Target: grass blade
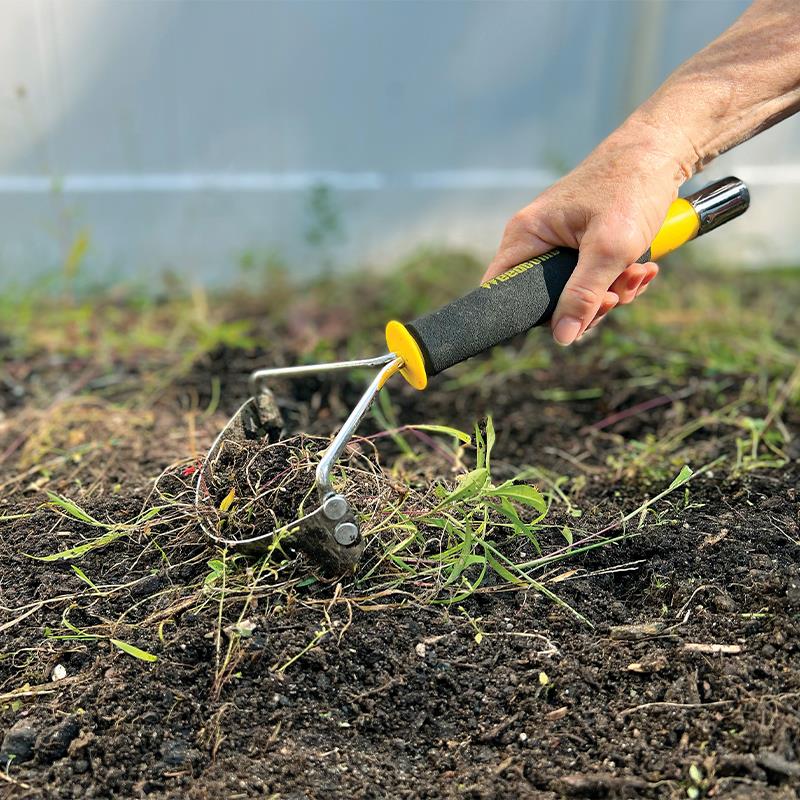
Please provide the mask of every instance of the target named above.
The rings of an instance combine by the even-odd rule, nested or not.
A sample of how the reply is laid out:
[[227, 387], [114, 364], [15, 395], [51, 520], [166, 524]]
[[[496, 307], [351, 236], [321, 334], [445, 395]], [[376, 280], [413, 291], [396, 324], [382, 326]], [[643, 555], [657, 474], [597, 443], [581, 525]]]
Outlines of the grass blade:
[[112, 638], [109, 639], [111, 643], [124, 652], [140, 660], [147, 662], [154, 662], [158, 660], [158, 657], [135, 646], [120, 640]]

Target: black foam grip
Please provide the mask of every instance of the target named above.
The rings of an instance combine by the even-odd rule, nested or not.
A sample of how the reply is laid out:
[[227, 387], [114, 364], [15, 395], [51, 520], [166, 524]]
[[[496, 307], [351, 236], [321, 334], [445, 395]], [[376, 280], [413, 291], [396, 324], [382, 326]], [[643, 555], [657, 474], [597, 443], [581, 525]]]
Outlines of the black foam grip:
[[578, 250], [559, 248], [515, 267], [464, 296], [429, 314], [415, 320], [406, 326], [418, 343], [425, 359], [427, 374], [432, 376], [534, 327], [549, 321], [565, 286], [577, 263]]

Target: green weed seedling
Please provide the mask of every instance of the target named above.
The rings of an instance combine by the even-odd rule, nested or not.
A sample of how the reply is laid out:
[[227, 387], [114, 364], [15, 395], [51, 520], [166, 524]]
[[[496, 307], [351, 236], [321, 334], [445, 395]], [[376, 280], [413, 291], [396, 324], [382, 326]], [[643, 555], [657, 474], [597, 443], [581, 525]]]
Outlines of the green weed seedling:
[[69, 621], [68, 616], [70, 609], [77, 607], [72, 603], [63, 611], [61, 620], [63, 627], [69, 632], [61, 634], [54, 633], [50, 628], [45, 628], [44, 633], [46, 638], [54, 640], [83, 641], [107, 641], [115, 647], [128, 655], [145, 662], [154, 662], [158, 660], [157, 656], [129, 643], [114, 637], [97, 633], [90, 633], [82, 630]]
[[[459, 477], [455, 487], [434, 486], [430, 496], [418, 497], [414, 508], [396, 508], [386, 521], [371, 531], [372, 536], [388, 534], [379, 562], [358, 579], [360, 583], [371, 582], [382, 576], [395, 586], [410, 580], [425, 587], [430, 591], [429, 601], [448, 604], [461, 602], [484, 586], [490, 573], [494, 575], [493, 584], [535, 589], [561, 605], [565, 605], [557, 596], [507, 555], [498, 539], [517, 541], [522, 537], [540, 556], [542, 552], [537, 532], [549, 509], [549, 503], [537, 488], [514, 477], [499, 484], [493, 482], [491, 459], [496, 437], [493, 422], [488, 418], [483, 432], [477, 425], [474, 433], [475, 467]], [[473, 442], [466, 433], [439, 426], [424, 426], [424, 430], [452, 434], [460, 443]], [[385, 560], [399, 571], [393, 578], [381, 575], [378, 570]]]
[[93, 517], [73, 501], [48, 491], [48, 505], [63, 516], [76, 520], [105, 532], [94, 538], [84, 541], [80, 544], [62, 551], [45, 556], [25, 555], [34, 560], [46, 562], [62, 560], [80, 559], [89, 552], [106, 546], [122, 538], [139, 529], [159, 514], [162, 509], [158, 507], [151, 507], [127, 523], [105, 523]]

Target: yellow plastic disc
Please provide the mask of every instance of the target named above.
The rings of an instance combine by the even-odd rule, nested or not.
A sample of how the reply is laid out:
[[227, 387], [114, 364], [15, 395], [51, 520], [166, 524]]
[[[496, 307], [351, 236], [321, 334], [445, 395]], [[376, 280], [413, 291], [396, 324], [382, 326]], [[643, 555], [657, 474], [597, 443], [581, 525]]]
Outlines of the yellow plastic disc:
[[422, 390], [426, 388], [428, 380], [425, 365], [424, 358], [419, 346], [413, 336], [403, 324], [393, 319], [387, 325], [385, 331], [387, 347], [389, 351], [394, 353], [403, 359], [405, 365], [400, 369], [402, 375], [415, 389]]

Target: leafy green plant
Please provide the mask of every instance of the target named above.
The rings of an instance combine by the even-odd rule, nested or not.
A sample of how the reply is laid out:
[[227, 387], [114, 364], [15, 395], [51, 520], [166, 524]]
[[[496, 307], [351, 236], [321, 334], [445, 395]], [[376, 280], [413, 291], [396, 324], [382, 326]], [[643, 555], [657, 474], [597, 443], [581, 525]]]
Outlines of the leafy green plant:
[[322, 183], [312, 187], [307, 206], [309, 221], [305, 234], [306, 243], [321, 251], [332, 246], [343, 234], [341, 215], [335, 202], [332, 190], [328, 185]]
[[[394, 580], [402, 582], [413, 576], [417, 581], [431, 582], [432, 602], [449, 604], [462, 602], [485, 584], [490, 573], [495, 576], [494, 580], [539, 591], [559, 603], [563, 601], [505, 554], [499, 540], [523, 542], [542, 554], [536, 531], [548, 513], [548, 502], [536, 487], [513, 478], [496, 484], [493, 479], [491, 458], [496, 436], [493, 424], [489, 417], [483, 430], [477, 425], [474, 432], [475, 467], [460, 476], [454, 487], [434, 486], [431, 494], [412, 510], [397, 509], [388, 521], [372, 530], [370, 536], [385, 535], [400, 537], [400, 541], [384, 546], [383, 558], [359, 580], [366, 582], [378, 577], [378, 568], [385, 559], [399, 571]], [[460, 443], [473, 443], [473, 439], [463, 432], [440, 426], [425, 426], [421, 429], [452, 436]]]

